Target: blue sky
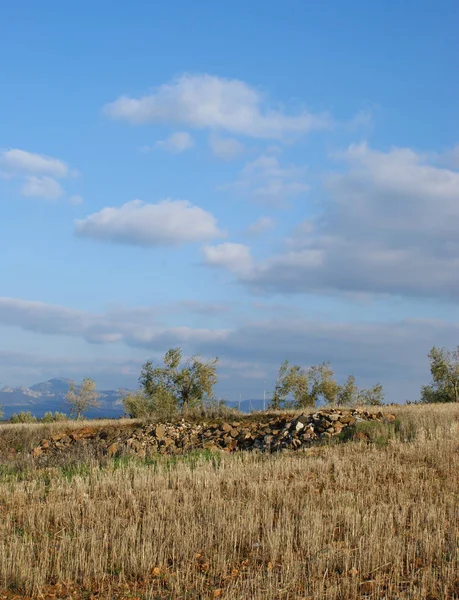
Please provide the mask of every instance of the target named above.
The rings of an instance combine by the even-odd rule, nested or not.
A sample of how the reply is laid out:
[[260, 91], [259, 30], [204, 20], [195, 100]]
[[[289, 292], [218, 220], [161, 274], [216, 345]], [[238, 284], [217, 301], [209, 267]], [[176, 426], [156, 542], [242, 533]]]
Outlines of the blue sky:
[[19, 0], [1, 8], [0, 35], [0, 383], [30, 384], [53, 376], [94, 377], [100, 387], [135, 386], [143, 360], [160, 357], [168, 347], [180, 345], [186, 353], [221, 357], [220, 396], [231, 398], [260, 396], [264, 387], [271, 388], [278, 366], [286, 358], [304, 365], [330, 360], [340, 378], [353, 372], [362, 385], [383, 382], [388, 401], [414, 399], [429, 378], [427, 353], [432, 345], [458, 345], [459, 252], [459, 157], [457, 3], [450, 1], [362, 2], [198, 2], [68, 2]]

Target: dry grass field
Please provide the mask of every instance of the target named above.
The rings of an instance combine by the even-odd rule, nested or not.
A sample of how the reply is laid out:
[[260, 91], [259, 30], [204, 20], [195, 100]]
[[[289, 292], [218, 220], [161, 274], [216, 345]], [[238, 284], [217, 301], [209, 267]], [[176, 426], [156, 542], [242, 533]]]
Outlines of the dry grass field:
[[[0, 469], [0, 598], [171, 599], [283, 600], [304, 599], [459, 599], [459, 406], [452, 405], [389, 408], [399, 417], [395, 427], [378, 423], [366, 428], [373, 441], [336, 442], [297, 453], [266, 455], [251, 453], [205, 453], [151, 460], [79, 458], [65, 464], [37, 468], [30, 459], [2, 457]], [[0, 428], [0, 438], [12, 434], [7, 425]]]

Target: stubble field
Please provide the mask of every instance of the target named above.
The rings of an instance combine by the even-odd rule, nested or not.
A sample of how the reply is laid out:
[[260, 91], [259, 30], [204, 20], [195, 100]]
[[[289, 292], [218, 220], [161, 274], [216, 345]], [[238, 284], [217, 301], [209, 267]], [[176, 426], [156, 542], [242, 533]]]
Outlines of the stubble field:
[[[459, 407], [454, 405], [389, 408], [398, 416], [397, 428], [378, 425], [368, 441], [336, 442], [296, 453], [290, 452], [271, 455], [252, 453], [223, 454], [206, 452], [180, 457], [160, 457], [156, 460], [75, 458], [67, 464], [37, 466], [31, 459], [2, 457], [0, 468], [0, 598], [201, 599], [211, 598], [264, 600], [381, 598], [392, 599], [459, 599]], [[0, 438], [11, 435], [10, 425], [0, 426]], [[27, 436], [27, 426], [15, 429], [15, 436]]]

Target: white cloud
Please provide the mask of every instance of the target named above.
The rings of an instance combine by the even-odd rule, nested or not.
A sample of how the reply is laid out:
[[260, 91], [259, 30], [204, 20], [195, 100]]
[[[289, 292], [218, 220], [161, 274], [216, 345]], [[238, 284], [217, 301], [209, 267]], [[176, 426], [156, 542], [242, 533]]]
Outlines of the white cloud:
[[157, 310], [152, 308], [126, 309], [110, 311], [102, 314], [92, 313], [39, 302], [6, 297], [0, 298], [0, 324], [16, 326], [28, 331], [51, 335], [64, 335], [81, 338], [91, 343], [104, 344], [122, 343], [135, 347], [157, 348], [161, 349], [168, 346], [183, 343], [204, 343], [222, 341], [229, 332], [223, 329], [194, 328], [187, 326], [165, 327], [157, 322]]
[[[56, 179], [63, 179], [77, 174], [77, 171], [71, 170], [67, 164], [59, 159], [41, 154], [33, 153], [19, 149], [12, 149], [0, 151], [0, 178], [11, 179], [18, 179], [23, 182], [20, 191], [22, 195], [30, 197], [39, 197], [52, 200], [61, 197], [64, 193], [62, 186]], [[78, 202], [81, 196], [73, 196], [74, 201], [70, 200], [71, 203]]]
[[169, 152], [176, 153], [180, 153], [192, 148], [195, 145], [193, 137], [187, 132], [175, 132], [166, 139], [156, 143], [156, 147], [161, 148]]
[[275, 222], [271, 217], [266, 216], [262, 216], [249, 227], [246, 232], [250, 235], [257, 235], [262, 233], [270, 229], [274, 226]]
[[[54, 376], [58, 373], [65, 377], [77, 372], [84, 376], [92, 376], [100, 369], [109, 367], [106, 357], [107, 349], [117, 343], [162, 355], [169, 346], [181, 345], [186, 353], [221, 357], [222, 379], [230, 370], [232, 383], [226, 384], [233, 399], [241, 392], [248, 394], [263, 388], [250, 385], [250, 373], [257, 373], [267, 381], [268, 390], [273, 385], [279, 365], [286, 359], [305, 366], [330, 360], [340, 380], [350, 373], [355, 374], [361, 386], [381, 381], [386, 389], [388, 400], [399, 401], [418, 398], [420, 385], [430, 380], [427, 354], [433, 344], [455, 347], [459, 333], [459, 325], [455, 322], [410, 319], [394, 322], [329, 322], [318, 319], [309, 319], [296, 315], [283, 318], [277, 314], [240, 323], [237, 328], [229, 329], [191, 328], [187, 324], [168, 329], [157, 322], [157, 312], [155, 308], [125, 309], [100, 313], [93, 313], [36, 302], [12, 298], [0, 298], [0, 323], [27, 331], [50, 335], [70, 336], [103, 345], [100, 356], [88, 371], [89, 362], [77, 357], [75, 361], [61, 355], [56, 363], [43, 357], [23, 356], [0, 350], [0, 380], [14, 366], [15, 377], [20, 381], [20, 371], [35, 377], [35, 368]], [[129, 362], [125, 364], [134, 380], [143, 361], [139, 360], [129, 368]], [[107, 379], [122, 368], [119, 358], [110, 363], [116, 363], [116, 371], [108, 370]], [[90, 353], [96, 357], [97, 347]]]
[[62, 161], [55, 158], [18, 149], [11, 149], [0, 153], [0, 165], [7, 171], [18, 173], [40, 174], [53, 176], [59, 178], [66, 177], [69, 173], [69, 167]]
[[154, 204], [146, 203], [139, 200], [134, 200], [126, 203], [120, 207], [108, 207], [83, 219], [76, 220], [76, 234], [82, 236], [117, 243], [141, 246], [176, 246], [184, 243], [207, 241], [211, 239], [220, 237], [224, 234], [219, 230], [215, 217], [210, 213], [186, 201], [166, 199]]
[[46, 176], [27, 176], [20, 192], [25, 196], [32, 197], [39, 197], [51, 200], [55, 200], [62, 196], [64, 192], [61, 185], [53, 178]]
[[73, 195], [68, 200], [71, 205], [76, 206], [80, 205], [84, 203], [84, 199], [82, 196], [78, 195]]
[[299, 115], [290, 116], [279, 110], [268, 108], [261, 93], [244, 82], [236, 79], [226, 79], [206, 74], [202, 75], [193, 75], [185, 74], [169, 83], [161, 85], [151, 93], [139, 98], [124, 96], [105, 106], [105, 112], [112, 118], [126, 120], [134, 124], [153, 122], [167, 122], [187, 125], [195, 128], [216, 130], [257, 138], [280, 139], [290, 135], [295, 136], [317, 129], [324, 129], [330, 127], [330, 119], [325, 114], [312, 114], [304, 109]]
[[221, 137], [213, 133], [209, 137], [209, 145], [214, 155], [218, 158], [224, 160], [231, 160], [241, 155], [245, 149], [244, 145], [239, 141], [237, 139], [225, 137]]
[[232, 183], [220, 187], [224, 190], [233, 190], [242, 195], [247, 196], [261, 203], [276, 207], [285, 206], [288, 200], [308, 192], [310, 187], [304, 180], [307, 170], [304, 166], [299, 167], [295, 165], [282, 166], [278, 157], [268, 154], [262, 154], [254, 160], [247, 163], [243, 168], [238, 179]]
[[253, 260], [249, 248], [242, 244], [228, 242], [216, 245], [208, 245], [203, 248], [204, 260], [207, 265], [215, 267], [222, 267], [236, 274], [241, 275], [252, 270]]
[[365, 144], [351, 145], [339, 158], [347, 162], [349, 166], [346, 172], [329, 175], [325, 182], [330, 196], [322, 215], [300, 225], [288, 240], [286, 251], [253, 265], [250, 271], [238, 274], [242, 280], [260, 290], [293, 293], [314, 292], [369, 293], [459, 298], [459, 243], [456, 238], [459, 227], [459, 172], [434, 166], [424, 157], [409, 149], [398, 148], [385, 152], [372, 150]]

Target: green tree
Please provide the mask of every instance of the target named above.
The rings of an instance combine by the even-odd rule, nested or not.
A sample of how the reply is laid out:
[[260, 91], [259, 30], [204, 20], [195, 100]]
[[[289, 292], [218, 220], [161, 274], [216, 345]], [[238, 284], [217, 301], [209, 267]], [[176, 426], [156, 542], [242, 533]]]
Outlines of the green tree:
[[286, 407], [288, 396], [292, 393], [293, 385], [293, 379], [294, 377], [292, 371], [295, 367], [289, 367], [289, 360], [285, 360], [280, 367], [274, 389], [272, 398], [269, 404], [269, 408], [276, 410]]
[[[166, 407], [170, 410], [179, 410], [183, 412], [190, 407], [201, 406], [205, 400], [210, 400], [214, 397], [213, 388], [218, 379], [217, 372], [218, 358], [207, 361], [202, 360], [198, 355], [193, 356], [182, 365], [183, 354], [180, 348], [172, 348], [166, 352], [163, 361], [163, 365], [155, 365], [152, 361], [148, 361], [143, 365], [139, 381], [141, 388], [135, 399], [136, 405], [142, 404], [150, 412], [158, 412]], [[133, 405], [132, 400], [128, 398], [128, 404]]]
[[360, 391], [358, 387], [355, 382], [355, 376], [349, 375], [347, 379], [343, 386], [341, 386], [337, 393], [336, 404], [339, 406], [351, 406], [357, 404], [359, 400]]
[[334, 373], [329, 363], [324, 362], [324, 363], [310, 367], [309, 374], [311, 381], [311, 389], [310, 393], [311, 401], [310, 405], [314, 407], [321, 396], [325, 402], [329, 404], [336, 404], [340, 390], [340, 386], [335, 379]]
[[338, 384], [330, 364], [326, 362], [306, 368], [302, 368], [297, 365], [290, 365], [288, 361], [284, 361], [280, 367], [270, 407], [277, 409], [290, 407], [297, 408], [314, 407], [321, 398], [326, 404], [346, 405], [365, 404], [378, 405], [383, 403], [384, 395], [382, 386], [378, 384], [369, 389], [359, 389], [355, 382], [355, 377], [351, 374], [342, 386]]
[[0, 419], [2, 418], [4, 414], [4, 410], [2, 405], [0, 403]]
[[362, 388], [358, 393], [358, 398], [357, 402], [361, 404], [373, 406], [380, 406], [384, 404], [384, 395], [383, 386], [379, 383], [369, 389]]
[[96, 383], [91, 378], [84, 378], [81, 385], [77, 387], [74, 381], [72, 382], [66, 397], [67, 402], [70, 408], [71, 415], [76, 417], [76, 419], [80, 419], [84, 412], [91, 408], [97, 408], [101, 405], [99, 400], [100, 396], [96, 391]]
[[432, 382], [428, 385], [421, 387], [421, 400], [423, 403], [454, 402], [459, 402], [459, 345], [454, 351], [450, 351], [445, 348], [438, 348], [434, 346], [430, 351], [428, 355], [430, 362], [430, 370], [432, 378]]
[[[272, 399], [270, 403], [270, 408], [284, 408], [288, 407], [301, 408], [315, 406], [321, 396], [326, 402], [331, 403], [335, 402], [340, 388], [334, 379], [333, 371], [328, 363], [322, 363], [318, 365], [314, 365], [308, 368], [303, 368], [297, 365], [290, 365], [288, 361], [284, 361], [280, 368]], [[287, 400], [290, 396], [291, 400]]]

